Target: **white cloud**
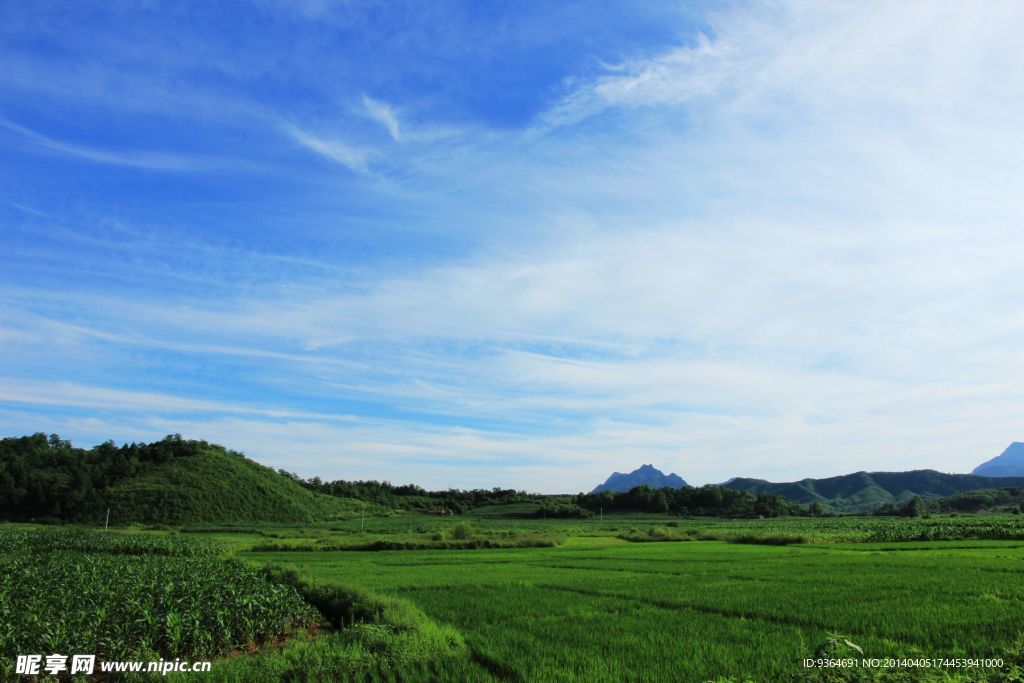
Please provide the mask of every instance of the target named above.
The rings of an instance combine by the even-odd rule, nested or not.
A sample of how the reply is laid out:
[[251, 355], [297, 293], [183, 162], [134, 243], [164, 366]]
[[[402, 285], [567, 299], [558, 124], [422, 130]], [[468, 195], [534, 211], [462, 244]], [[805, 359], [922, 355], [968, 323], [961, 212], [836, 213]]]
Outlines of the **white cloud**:
[[[135, 418], [139, 430], [187, 432], [248, 451], [266, 462], [326, 476], [407, 479], [429, 485], [515, 485], [540, 490], [589, 488], [613, 471], [652, 461], [697, 483], [741, 475], [780, 479], [839, 474], [853, 470], [928, 467], [964, 472], [1021, 436], [1024, 317], [1022, 202], [1024, 55], [1018, 47], [1019, 3], [990, 3], [986, 8], [937, 2], [823, 4], [794, 2], [721, 12], [705, 39], [648, 59], [629, 61], [570, 94], [539, 119], [531, 135], [496, 132], [459, 146], [446, 141], [415, 162], [415, 187], [399, 198], [452, 230], [480, 230], [479, 248], [454, 260], [365, 273], [357, 288], [321, 273], [219, 299], [170, 302], [133, 297], [59, 297], [91, 322], [73, 330], [21, 317], [25, 327], [0, 339], [19, 358], [60, 358], [60, 343], [153, 348], [257, 360], [240, 373], [297, 389], [311, 407], [345, 399], [383, 404], [410, 417], [337, 425], [315, 416], [258, 420], [266, 414], [198, 417], [177, 430], [176, 404], [149, 398]], [[291, 126], [283, 127], [297, 143], [359, 173], [369, 173], [370, 152]], [[366, 110], [398, 140], [400, 124], [387, 105], [365, 98]], [[18, 304], [60, 320], [60, 305], [27, 297]], [[110, 396], [127, 416], [135, 396]], [[454, 427], [431, 423], [440, 414]]]
[[905, 2], [819, 3], [796, 1], [739, 6], [711, 17], [713, 37], [702, 35], [694, 43], [652, 58], [629, 61], [571, 93], [541, 118], [548, 125], [568, 125], [612, 107], [650, 107], [662, 105], [703, 104], [708, 112], [733, 116], [739, 113], [786, 115], [786, 106], [811, 107], [831, 115], [865, 114], [884, 106], [890, 115], [927, 114], [929, 108], [970, 107], [983, 112], [985, 99], [1007, 95], [1006, 85], [1020, 86], [1021, 78], [1012, 49], [1012, 27], [1024, 17], [1021, 4], [1008, 1], [987, 4], [985, 13], [959, 3]]
[[184, 171], [202, 171], [234, 169], [256, 168], [255, 164], [202, 155], [191, 155], [143, 150], [108, 150], [54, 139], [0, 117], [0, 128], [4, 128], [48, 151], [97, 163], [151, 170], [179, 172]]
[[400, 125], [397, 116], [389, 105], [383, 102], [374, 99], [364, 94], [362, 100], [365, 109], [369, 116], [387, 129], [390, 136], [396, 141], [400, 141]]
[[350, 145], [342, 140], [335, 138], [320, 137], [290, 124], [283, 124], [282, 129], [297, 142], [304, 147], [332, 161], [342, 165], [354, 172], [365, 175], [370, 173], [369, 162], [371, 154], [368, 150]]
[[273, 418], [299, 418], [329, 420], [349, 420], [352, 416], [319, 414], [300, 411], [292, 411], [268, 407], [259, 407], [221, 401], [189, 398], [148, 391], [134, 391], [87, 385], [71, 382], [57, 382], [4, 377], [0, 389], [0, 401], [17, 404], [72, 407], [94, 409], [99, 406], [108, 411], [141, 410], [165, 414], [182, 413], [205, 413], [255, 415]]

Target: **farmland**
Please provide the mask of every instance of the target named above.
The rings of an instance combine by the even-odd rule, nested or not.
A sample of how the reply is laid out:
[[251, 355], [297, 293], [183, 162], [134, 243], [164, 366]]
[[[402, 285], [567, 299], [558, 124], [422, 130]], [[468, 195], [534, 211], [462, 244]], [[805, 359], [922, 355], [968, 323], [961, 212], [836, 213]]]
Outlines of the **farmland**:
[[[1001, 667], [947, 672], [947, 680], [1005, 680], [1021, 662], [1024, 613], [1024, 526], [1019, 515], [950, 516], [910, 519], [844, 517], [748, 520], [684, 519], [638, 514], [587, 520], [498, 519], [491, 517], [434, 518], [408, 513], [307, 525], [197, 525], [176, 530], [94, 532], [9, 525], [0, 532], [4, 571], [0, 583], [0, 609], [4, 609], [3, 662], [23, 650], [96, 652], [108, 657], [207, 656], [216, 660], [207, 680], [352, 679], [558, 681], [666, 680], [772, 680], [819, 677], [799, 664], [806, 657], [853, 654], [846, 641], [862, 649], [865, 657], [992, 658], [1004, 660]], [[883, 680], [919, 680], [921, 671], [882, 673]], [[223, 658], [226, 653], [248, 650], [252, 654]], [[875, 675], [861, 670], [852, 680]]]
[[88, 653], [107, 660], [221, 655], [250, 644], [285, 635], [320, 620], [315, 611], [304, 602], [292, 587], [272, 583], [238, 561], [219, 558], [224, 548], [218, 544], [153, 534], [107, 534], [78, 530], [3, 530], [0, 541], [0, 663], [5, 673], [11, 671], [15, 655], [30, 653]]
[[842, 633], [873, 657], [1005, 657], [1019, 647], [1024, 613], [1024, 542], [975, 542], [934, 544], [826, 544], [782, 547], [710, 542], [631, 544], [612, 537], [575, 539], [554, 549], [484, 550], [468, 553], [429, 551], [417, 553], [252, 553], [246, 559], [289, 566], [312, 581], [348, 585], [410, 601], [432, 618], [455, 627], [474, 646], [481, 678], [524, 680], [707, 680], [729, 675], [756, 680], [776, 680], [800, 673], [798, 662], [826, 644], [830, 633]]
[[397, 514], [381, 517], [351, 517], [328, 523], [297, 527], [285, 525], [195, 525], [182, 527], [185, 534], [212, 538], [239, 548], [301, 545], [310, 549], [341, 546], [359, 547], [380, 540], [423, 544], [453, 539], [455, 528], [468, 524], [475, 539], [508, 540], [530, 538], [558, 540], [568, 537], [622, 537], [635, 540], [679, 539], [731, 540], [742, 536], [768, 539], [780, 536], [795, 537], [806, 543], [867, 542], [937, 540], [1024, 540], [1024, 515], [935, 516], [909, 519], [878, 517], [786, 517], [759, 519], [723, 519], [711, 517], [683, 518], [652, 514], [618, 514], [604, 519], [572, 520], [500, 519], [485, 514], [478, 516], [472, 512], [453, 518], [431, 518], [416, 514]]

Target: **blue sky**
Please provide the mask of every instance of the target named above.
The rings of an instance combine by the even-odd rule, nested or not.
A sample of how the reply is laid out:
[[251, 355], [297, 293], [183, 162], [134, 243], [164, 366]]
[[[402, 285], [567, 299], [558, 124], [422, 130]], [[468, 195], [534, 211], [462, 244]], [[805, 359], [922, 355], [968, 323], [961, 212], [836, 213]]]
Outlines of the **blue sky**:
[[1022, 436], [1024, 350], [1022, 187], [1024, 62], [1013, 28], [1024, 19], [1019, 4], [895, 3], [380, 3], [254, 0], [234, 3], [6, 2], [0, 9], [0, 424], [4, 435], [54, 431], [82, 445], [157, 438], [172, 432], [223, 443], [272, 466], [329, 478], [376, 478], [435, 487], [511, 486], [538, 491], [587, 490], [609, 474], [650, 462], [698, 484], [740, 475], [780, 480], [882, 469], [968, 470]]

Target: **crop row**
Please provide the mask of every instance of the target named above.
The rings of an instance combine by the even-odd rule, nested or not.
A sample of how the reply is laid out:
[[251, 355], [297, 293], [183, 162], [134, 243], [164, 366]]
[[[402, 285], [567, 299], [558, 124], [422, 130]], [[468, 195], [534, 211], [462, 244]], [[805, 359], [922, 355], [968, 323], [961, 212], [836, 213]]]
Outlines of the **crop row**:
[[151, 555], [189, 557], [214, 557], [224, 554], [227, 545], [216, 541], [179, 535], [145, 534], [131, 534], [72, 528], [49, 528], [38, 530], [6, 529], [0, 530], [0, 555], [11, 556], [29, 553], [34, 554], [64, 551], [118, 555]]
[[915, 520], [886, 521], [872, 528], [866, 540], [879, 542], [955, 540], [974, 539], [1001, 540], [1024, 540], [1024, 521], [1015, 515], [1011, 517], [958, 518], [946, 518]]
[[272, 581], [239, 561], [221, 559], [223, 545], [171, 535], [106, 533], [76, 529], [7, 530], [0, 531], [0, 672], [9, 672], [16, 654], [93, 654], [102, 660], [211, 657], [275, 639], [318, 622], [320, 618], [293, 587]]
[[719, 520], [685, 519], [666, 522], [662, 520], [658, 526], [631, 526], [621, 530], [615, 535], [632, 540], [671, 540], [676, 537], [686, 540], [693, 538], [719, 538], [728, 540], [740, 537], [770, 539], [799, 537], [810, 543], [849, 542], [877, 542], [957, 540], [985, 539], [992, 540], [1024, 540], [1024, 517], [1016, 515], [985, 515], [966, 517], [937, 516], [926, 518], [849, 517], [829, 518], [786, 518], [755, 520]]

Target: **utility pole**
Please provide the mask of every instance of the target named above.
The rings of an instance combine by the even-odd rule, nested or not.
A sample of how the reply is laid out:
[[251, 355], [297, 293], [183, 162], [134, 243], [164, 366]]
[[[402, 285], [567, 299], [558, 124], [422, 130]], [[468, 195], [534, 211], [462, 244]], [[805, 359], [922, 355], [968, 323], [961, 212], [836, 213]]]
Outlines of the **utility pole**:
[[365, 518], [365, 504], [361, 508], [361, 525], [360, 530], [362, 531], [364, 530]]
[[104, 529], [108, 531], [109, 523], [110, 508], [108, 507], [106, 514], [106, 518], [105, 525]]
[[602, 506], [599, 508], [600, 512], [600, 522], [603, 523], [603, 506]]

